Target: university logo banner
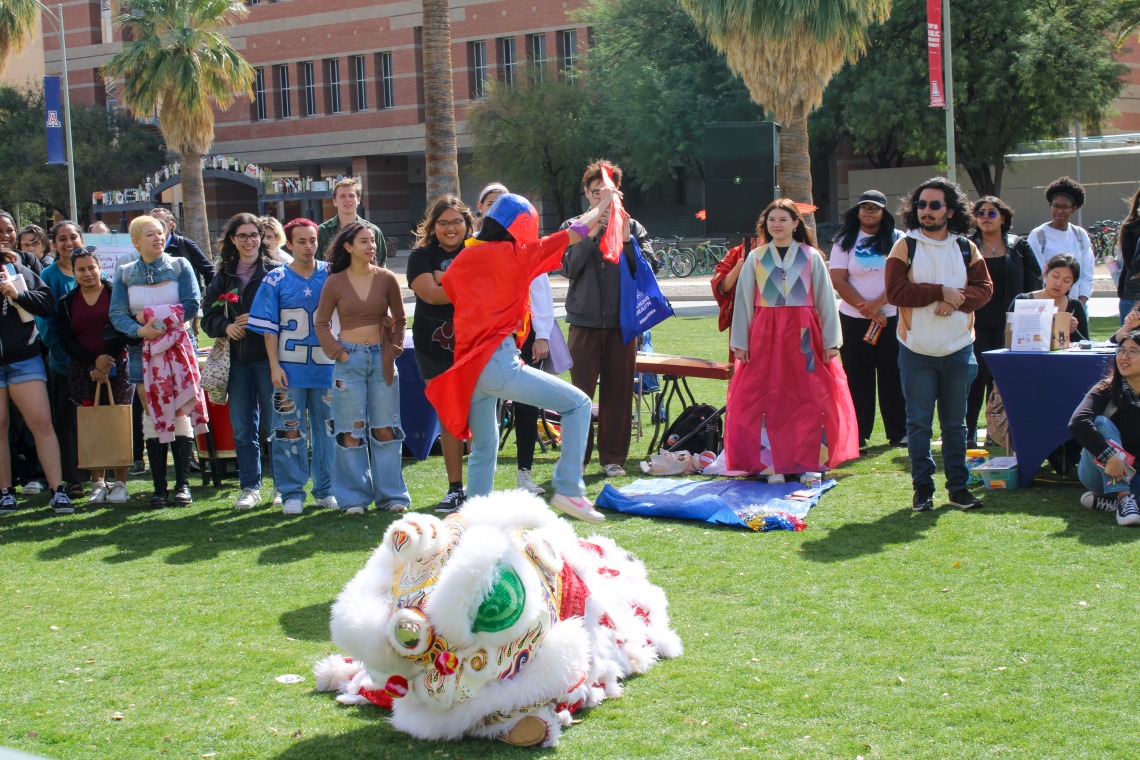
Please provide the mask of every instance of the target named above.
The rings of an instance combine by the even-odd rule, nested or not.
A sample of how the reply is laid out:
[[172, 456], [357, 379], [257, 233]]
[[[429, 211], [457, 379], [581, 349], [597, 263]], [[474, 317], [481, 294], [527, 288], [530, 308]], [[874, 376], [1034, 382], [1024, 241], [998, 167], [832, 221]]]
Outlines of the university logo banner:
[[44, 76], [44, 88], [46, 120], [47, 164], [67, 164], [61, 105], [61, 93], [60, 76]]

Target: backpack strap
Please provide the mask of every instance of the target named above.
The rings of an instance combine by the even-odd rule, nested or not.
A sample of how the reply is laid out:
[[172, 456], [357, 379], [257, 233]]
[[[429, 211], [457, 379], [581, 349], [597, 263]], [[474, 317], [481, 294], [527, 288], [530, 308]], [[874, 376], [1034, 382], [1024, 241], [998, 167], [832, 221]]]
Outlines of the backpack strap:
[[[972, 252], [969, 241], [965, 238], [961, 236], [957, 236], [957, 244], [962, 254], [964, 263], [968, 271], [972, 256]], [[907, 248], [907, 267], [908, 271], [911, 269], [917, 246], [917, 239], [906, 235], [905, 239]]]

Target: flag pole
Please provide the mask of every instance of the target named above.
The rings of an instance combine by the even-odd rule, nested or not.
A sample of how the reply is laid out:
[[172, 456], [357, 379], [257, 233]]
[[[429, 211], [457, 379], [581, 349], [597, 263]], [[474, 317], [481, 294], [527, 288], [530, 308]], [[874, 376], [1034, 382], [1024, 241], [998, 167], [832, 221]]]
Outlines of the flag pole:
[[946, 102], [946, 140], [947, 178], [951, 183], [956, 183], [956, 162], [953, 99], [953, 78], [951, 34], [950, 0], [943, 0], [943, 23], [942, 44], [944, 56], [944, 90]]

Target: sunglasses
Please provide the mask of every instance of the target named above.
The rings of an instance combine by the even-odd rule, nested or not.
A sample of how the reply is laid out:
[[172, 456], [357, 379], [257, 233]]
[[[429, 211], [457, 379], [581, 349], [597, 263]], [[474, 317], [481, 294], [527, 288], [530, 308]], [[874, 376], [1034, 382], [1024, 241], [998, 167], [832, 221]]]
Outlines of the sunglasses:
[[998, 217], [1000, 213], [997, 209], [992, 209], [986, 210], [982, 209], [975, 212], [975, 217], [981, 219], [994, 219]]
[[946, 204], [942, 201], [934, 200], [935, 201], [918, 200], [915, 205], [917, 209], [924, 210], [928, 208], [934, 211], [938, 211], [944, 208]]

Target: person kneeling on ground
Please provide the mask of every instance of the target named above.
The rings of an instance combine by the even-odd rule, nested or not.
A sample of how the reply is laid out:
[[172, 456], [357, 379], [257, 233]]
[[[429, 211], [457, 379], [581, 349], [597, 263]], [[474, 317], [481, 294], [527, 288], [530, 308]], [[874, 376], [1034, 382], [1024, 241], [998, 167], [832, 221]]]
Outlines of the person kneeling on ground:
[[1126, 463], [1129, 454], [1140, 452], [1140, 329], [1122, 340], [1116, 352], [1114, 365], [1107, 376], [1092, 388], [1074, 412], [1069, 424], [1069, 430], [1082, 447], [1078, 475], [1082, 483], [1090, 490], [1082, 495], [1081, 502], [1086, 508], [1114, 512], [1119, 526], [1140, 526], [1140, 507], [1137, 503], [1137, 496], [1140, 492], [1140, 477], [1133, 466]]

